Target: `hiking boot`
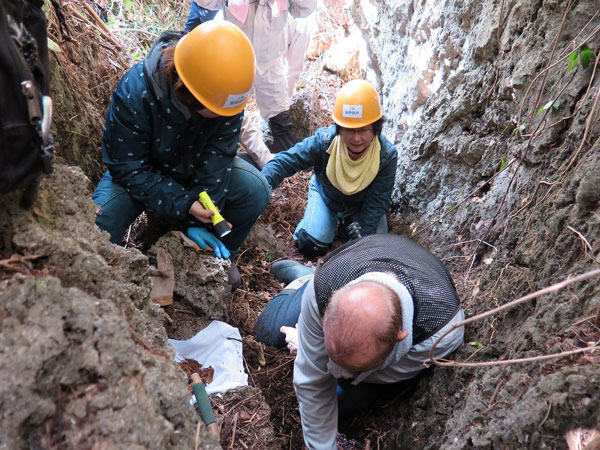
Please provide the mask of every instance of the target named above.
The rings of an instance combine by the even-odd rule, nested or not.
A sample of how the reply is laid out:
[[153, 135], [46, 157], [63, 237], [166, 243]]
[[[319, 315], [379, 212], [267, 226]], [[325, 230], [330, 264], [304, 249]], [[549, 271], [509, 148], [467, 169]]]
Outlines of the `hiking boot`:
[[290, 260], [280, 260], [272, 263], [270, 271], [277, 280], [285, 284], [287, 284], [303, 276], [313, 274], [315, 269], [306, 266], [296, 261]]
[[230, 259], [231, 263], [230, 268], [229, 267], [228, 274], [228, 281], [232, 288], [232, 290], [235, 290], [239, 288], [242, 284], [241, 276], [239, 271], [234, 261]]
[[276, 153], [287, 150], [296, 144], [296, 130], [290, 116], [289, 110], [286, 110], [269, 119], [269, 126], [273, 140], [273, 148], [270, 150], [274, 153]]

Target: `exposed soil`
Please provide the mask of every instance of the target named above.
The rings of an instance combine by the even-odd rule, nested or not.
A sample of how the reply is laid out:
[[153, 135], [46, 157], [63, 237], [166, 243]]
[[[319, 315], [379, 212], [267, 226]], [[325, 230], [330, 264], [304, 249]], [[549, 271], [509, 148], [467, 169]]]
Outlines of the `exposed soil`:
[[[242, 247], [236, 263], [242, 276], [243, 287], [234, 291], [229, 313], [229, 323], [240, 330], [243, 340], [244, 363], [249, 376], [249, 385], [257, 389], [245, 391], [248, 396], [236, 394], [233, 401], [230, 393], [212, 395], [211, 400], [221, 427], [220, 442], [225, 449], [233, 444], [233, 448], [273, 449], [304, 448], [298, 405], [292, 382], [294, 357], [287, 351], [268, 347], [254, 339], [254, 322], [268, 303], [284, 286], [269, 273], [270, 264], [277, 259], [292, 258], [310, 266], [315, 265], [316, 260], [307, 260], [297, 249], [292, 237], [295, 226], [301, 219], [306, 201], [309, 173], [301, 172], [285, 180], [279, 188], [275, 190], [270, 204], [262, 216], [254, 231]], [[378, 448], [393, 423], [397, 402], [406, 399], [404, 395], [361, 417], [341, 422], [338, 443], [343, 450], [350, 450], [368, 448]], [[182, 339], [191, 337], [196, 331], [210, 322], [200, 315], [185, 301], [175, 298], [175, 303], [164, 308], [166, 314], [165, 327], [169, 338]], [[139, 231], [145, 224], [143, 217], [134, 229], [133, 235], [148, 235]], [[148, 244], [132, 241], [132, 245], [144, 248]], [[394, 218], [390, 216], [390, 223], [395, 224]], [[335, 241], [334, 248], [343, 242]], [[269, 240], [264, 242], [263, 232]]]

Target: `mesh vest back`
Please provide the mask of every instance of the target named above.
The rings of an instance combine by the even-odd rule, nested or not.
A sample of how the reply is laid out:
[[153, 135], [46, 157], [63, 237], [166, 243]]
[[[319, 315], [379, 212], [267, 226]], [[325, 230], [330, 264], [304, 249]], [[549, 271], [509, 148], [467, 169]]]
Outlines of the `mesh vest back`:
[[314, 280], [316, 298], [321, 316], [325, 313], [326, 308], [333, 292], [366, 273], [371, 272], [384, 272], [393, 274], [399, 282], [405, 286], [413, 298], [414, 307], [413, 328], [413, 344], [417, 344], [430, 337], [445, 325], [460, 310], [460, 304], [452, 278], [443, 263], [428, 250], [409, 239], [394, 234], [376, 234], [349, 242], [328, 255], [322, 260], [317, 269]]

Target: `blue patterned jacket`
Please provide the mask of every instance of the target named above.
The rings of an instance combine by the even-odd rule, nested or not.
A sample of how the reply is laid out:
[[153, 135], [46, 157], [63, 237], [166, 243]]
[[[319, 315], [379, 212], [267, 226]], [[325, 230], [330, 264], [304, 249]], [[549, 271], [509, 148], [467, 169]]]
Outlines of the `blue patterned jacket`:
[[181, 33], [168, 32], [161, 35], [144, 60], [133, 67], [124, 75], [114, 92], [107, 116], [102, 143], [103, 159], [114, 181], [126, 189], [133, 198], [161, 214], [188, 221], [188, 225], [203, 226], [188, 214], [191, 204], [198, 199], [199, 192], [206, 189], [215, 204], [222, 210], [226, 198], [234, 159], [237, 149], [243, 113], [230, 117], [207, 118], [194, 114], [176, 98], [165, 78], [162, 68], [161, 51], [181, 37]]

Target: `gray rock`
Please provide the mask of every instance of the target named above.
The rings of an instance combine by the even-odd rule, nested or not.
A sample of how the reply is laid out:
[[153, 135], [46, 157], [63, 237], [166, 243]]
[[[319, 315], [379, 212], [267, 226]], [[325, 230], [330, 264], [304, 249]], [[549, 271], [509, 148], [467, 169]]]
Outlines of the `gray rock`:
[[[95, 208], [91, 200], [88, 180], [79, 169], [57, 165], [54, 173], [43, 178], [38, 197], [30, 211], [19, 208], [20, 192], [15, 192], [1, 196], [5, 213], [0, 216], [2, 255], [26, 255], [32, 258], [31, 265], [14, 263], [16, 274], [0, 283], [0, 346], [2, 353], [0, 360], [0, 410], [3, 426], [0, 432], [0, 448], [46, 448], [57, 446], [68, 448], [118, 448], [126, 444], [129, 449], [193, 448], [198, 415], [188, 404], [190, 395], [185, 374], [175, 362], [163, 325], [163, 311], [149, 300], [150, 285], [148, 259], [136, 250], [124, 249], [108, 242], [108, 235], [94, 225]], [[219, 448], [218, 443], [204, 433], [199, 443], [204, 448]]]
[[174, 292], [179, 299], [190, 304], [198, 314], [210, 319], [227, 321], [230, 303], [232, 297], [231, 288], [227, 281], [227, 271], [230, 265], [230, 261], [216, 258], [212, 252], [197, 252], [193, 249], [184, 247], [181, 240], [169, 233], [161, 237], [152, 247], [149, 252], [155, 265], [157, 248], [162, 247], [172, 256], [175, 275], [175, 283]]

